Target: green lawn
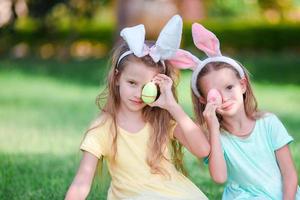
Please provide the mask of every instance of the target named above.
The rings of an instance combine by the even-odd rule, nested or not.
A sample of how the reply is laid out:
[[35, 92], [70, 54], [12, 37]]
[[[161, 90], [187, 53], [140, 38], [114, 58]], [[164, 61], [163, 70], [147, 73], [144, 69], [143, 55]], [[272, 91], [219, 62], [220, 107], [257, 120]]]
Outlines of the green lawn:
[[[0, 199], [63, 199], [65, 193], [74, 176], [80, 160], [81, 154], [78, 148], [88, 124], [97, 114], [97, 109], [94, 103], [96, 95], [100, 92], [105, 72], [105, 66], [106, 60], [72, 61], [65, 62], [36, 60], [32, 59], [20, 60], [1, 59], [0, 65]], [[241, 55], [241, 60], [248, 66], [253, 75], [255, 92], [261, 108], [275, 113], [281, 118], [291, 135], [295, 138], [295, 142], [290, 145], [299, 176], [300, 172], [300, 156], [299, 152], [300, 142], [300, 92], [299, 65], [300, 59], [292, 55], [282, 54], [258, 56], [252, 55], [246, 58]], [[186, 164], [191, 178], [207, 195], [211, 199], [221, 199], [222, 187], [215, 184], [210, 180], [207, 167], [188, 153], [186, 153]], [[188, 113], [192, 116], [189, 85], [190, 72], [184, 71], [182, 75], [179, 90], [180, 102]], [[101, 182], [97, 179], [90, 194], [89, 199], [106, 199], [106, 189], [108, 185], [107, 181]]]

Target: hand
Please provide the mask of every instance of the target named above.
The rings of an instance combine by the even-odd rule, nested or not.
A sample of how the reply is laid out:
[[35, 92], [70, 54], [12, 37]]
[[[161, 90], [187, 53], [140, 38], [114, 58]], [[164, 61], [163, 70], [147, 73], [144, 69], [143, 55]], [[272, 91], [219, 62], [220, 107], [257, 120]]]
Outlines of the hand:
[[220, 93], [219, 93], [217, 89], [211, 88], [213, 89], [210, 89], [207, 95], [207, 102], [211, 102], [217, 104], [217, 105], [221, 105], [222, 103], [222, 97]]
[[204, 118], [209, 129], [212, 130], [219, 130], [220, 125], [218, 119], [216, 115], [216, 111], [218, 107], [218, 105], [214, 102], [208, 102], [206, 105], [205, 109], [203, 113]]
[[157, 106], [167, 110], [171, 108], [173, 106], [171, 105], [177, 104], [177, 103], [172, 92], [172, 86], [173, 82], [171, 78], [163, 74], [159, 74], [155, 76], [152, 81], [156, 84], [157, 84], [160, 90], [160, 95], [158, 99], [154, 102], [152, 104], [148, 104], [152, 107]]

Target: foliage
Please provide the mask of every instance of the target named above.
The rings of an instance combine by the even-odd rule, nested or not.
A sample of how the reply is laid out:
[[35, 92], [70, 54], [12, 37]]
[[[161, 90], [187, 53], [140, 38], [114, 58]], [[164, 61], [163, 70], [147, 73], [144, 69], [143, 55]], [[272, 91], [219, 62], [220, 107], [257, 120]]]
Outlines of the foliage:
[[[71, 55], [71, 49], [77, 42], [84, 41], [101, 45], [102, 56], [108, 53], [117, 37], [115, 29], [112, 25], [106, 24], [99, 25], [92, 21], [79, 20], [77, 24], [68, 28], [69, 25], [62, 25], [59, 29], [50, 31], [44, 30], [37, 30], [35, 25], [38, 21], [24, 21], [16, 24], [17, 30], [13, 35], [7, 30], [0, 30], [0, 35], [3, 35], [0, 39], [0, 54], [7, 55], [7, 53], [12, 51], [15, 46], [21, 43], [25, 43], [28, 47], [32, 55], [39, 55], [43, 45], [48, 43], [52, 45], [54, 49], [54, 55], [59, 57], [58, 53], [62, 52], [63, 47], [67, 55]], [[221, 45], [222, 51], [233, 53], [243, 51], [272, 51], [276, 52], [285, 51], [299, 51], [300, 43], [298, 37], [300, 34], [300, 25], [296, 23], [288, 23], [272, 24], [265, 22], [234, 21], [230, 22], [226, 22], [222, 21], [206, 21], [200, 22], [206, 27], [216, 34], [220, 41]], [[195, 49], [191, 35], [191, 24], [184, 24], [182, 47], [189, 49]]]
[[[272, 24], [264, 22], [234, 21], [225, 23], [224, 21], [203, 21], [202, 24], [207, 28], [213, 32], [220, 40], [221, 48], [230, 49], [234, 51], [249, 50], [257, 51], [258, 50], [276, 51], [289, 50], [299, 50], [300, 41], [297, 39], [300, 33], [300, 28], [299, 24], [292, 23], [288, 23]], [[184, 45], [189, 47], [193, 45], [191, 34], [191, 24], [186, 24], [183, 34]]]
[[[89, 46], [97, 46], [99, 52], [97, 57], [103, 57], [112, 47], [115, 42], [118, 38], [115, 8], [117, 2], [109, 0], [47, 0], [43, 1], [37, 0], [24, 0], [27, 11], [23, 10], [23, 14], [17, 13], [17, 1], [12, 1], [13, 5], [11, 8], [13, 18], [9, 22], [0, 29], [0, 56], [6, 56], [9, 54], [16, 58], [42, 54], [45, 50], [44, 46], [51, 46], [51, 51], [41, 56], [42, 58], [59, 57], [68, 58], [74, 56], [72, 48], [77, 45], [90, 43], [85, 48], [89, 48]], [[243, 0], [239, 1], [233, 0], [212, 0], [203, 2], [208, 17], [201, 22], [211, 29], [220, 38], [223, 49], [228, 49], [232, 51], [250, 50], [254, 51], [267, 49], [275, 51], [290, 50], [299, 50], [299, 43], [298, 36], [300, 32], [299, 18], [297, 23], [297, 9], [299, 5], [299, 0], [288, 0], [284, 1], [274, 0], [263, 0], [255, 1]], [[193, 47], [190, 31], [190, 24], [186, 24], [184, 28], [183, 47], [188, 48]], [[296, 17], [293, 22], [283, 18], [288, 16], [292, 16]], [[78, 57], [90, 58], [94, 55], [76, 56]]]

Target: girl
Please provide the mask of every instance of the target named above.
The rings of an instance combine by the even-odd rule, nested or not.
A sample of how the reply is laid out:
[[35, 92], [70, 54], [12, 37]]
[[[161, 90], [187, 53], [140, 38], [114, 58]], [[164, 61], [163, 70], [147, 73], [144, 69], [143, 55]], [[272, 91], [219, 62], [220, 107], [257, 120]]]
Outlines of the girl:
[[[83, 151], [83, 157], [76, 175], [66, 195], [66, 199], [85, 199], [88, 195], [99, 159], [107, 159], [108, 167], [111, 177], [111, 183], [107, 198], [113, 199], [207, 199], [207, 197], [189, 180], [182, 174], [182, 152], [177, 140], [198, 157], [204, 157], [208, 155], [210, 150], [209, 144], [201, 130], [184, 112], [178, 104], [174, 95], [174, 89], [173, 80], [175, 76], [174, 71], [168, 60], [174, 55], [179, 46], [181, 38], [182, 20], [177, 14], [168, 23], [162, 31], [155, 45], [144, 42], [145, 32], [143, 25], [123, 29], [121, 35], [126, 42], [116, 49], [113, 56], [112, 68], [108, 76], [108, 91], [107, 98], [100, 117], [94, 122], [86, 135], [81, 147]], [[153, 103], [147, 106], [141, 99], [141, 92], [144, 85], [151, 81], [158, 85], [160, 93], [159, 98]]]
[[194, 24], [192, 28], [192, 32], [195, 45], [210, 57], [202, 61], [197, 58], [188, 52], [182, 51], [177, 54], [177, 61], [172, 63], [188, 66], [189, 65], [194, 67], [191, 84], [193, 95], [194, 111], [198, 122], [205, 127], [209, 135], [209, 140], [211, 147], [211, 151], [207, 160], [209, 164], [209, 169], [212, 179], [218, 183], [222, 183], [227, 182], [223, 195], [224, 200], [244, 199], [267, 200], [289, 200], [300, 199], [299, 187], [297, 185], [297, 176], [288, 145], [293, 140], [280, 121], [274, 114], [268, 113], [262, 113], [257, 110], [257, 103], [252, 90], [247, 72], [242, 65], [232, 59], [221, 55], [219, 47], [219, 42], [215, 35], [199, 24]]

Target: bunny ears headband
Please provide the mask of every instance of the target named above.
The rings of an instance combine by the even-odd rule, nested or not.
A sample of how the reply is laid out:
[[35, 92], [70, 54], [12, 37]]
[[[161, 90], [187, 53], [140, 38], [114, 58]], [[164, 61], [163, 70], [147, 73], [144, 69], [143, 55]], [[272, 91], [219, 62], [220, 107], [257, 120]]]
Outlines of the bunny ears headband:
[[160, 33], [155, 45], [149, 48], [145, 43], [145, 27], [141, 24], [136, 26], [124, 28], [120, 33], [121, 37], [125, 40], [128, 45], [130, 50], [123, 53], [119, 58], [117, 63], [117, 67], [122, 59], [128, 55], [133, 54], [138, 57], [142, 57], [149, 54], [155, 63], [160, 61], [164, 64], [163, 60], [171, 59], [176, 53], [180, 45], [181, 40], [182, 28], [183, 24], [182, 19], [179, 15], [174, 15], [168, 22], [164, 27]]
[[211, 32], [201, 25], [196, 23], [192, 27], [192, 34], [194, 43], [196, 47], [204, 52], [209, 57], [202, 61], [187, 51], [179, 49], [181, 38], [183, 24], [182, 19], [179, 15], [175, 15], [169, 20], [160, 33], [155, 45], [149, 48], [145, 43], [145, 27], [141, 24], [136, 26], [124, 28], [120, 33], [121, 37], [125, 40], [128, 45], [130, 50], [123, 53], [119, 58], [117, 63], [117, 67], [123, 58], [129, 55], [133, 54], [138, 57], [142, 57], [149, 54], [155, 63], [160, 61], [164, 64], [163, 60], [169, 60], [174, 67], [184, 69], [192, 69], [193, 71], [191, 82], [191, 86], [194, 94], [198, 97], [201, 96], [197, 87], [197, 79], [198, 75], [206, 64], [213, 62], [223, 62], [229, 64], [237, 70], [242, 79], [245, 75], [243, 69], [236, 61], [231, 58], [223, 56], [220, 51], [220, 44], [218, 38]]
[[201, 96], [197, 87], [197, 79], [198, 75], [206, 64], [213, 62], [223, 62], [229, 64], [237, 70], [239, 74], [242, 79], [245, 75], [241, 66], [234, 60], [228, 57], [222, 56], [220, 50], [220, 46], [218, 38], [211, 32], [201, 25], [196, 23], [192, 24], [192, 34], [194, 43], [196, 47], [204, 52], [208, 57], [202, 61], [200, 60], [189, 52], [184, 50], [178, 50], [174, 59], [170, 61], [173, 65], [178, 66], [182, 68], [189, 68], [193, 70], [192, 78], [191, 81], [191, 85], [193, 92], [197, 97]]

